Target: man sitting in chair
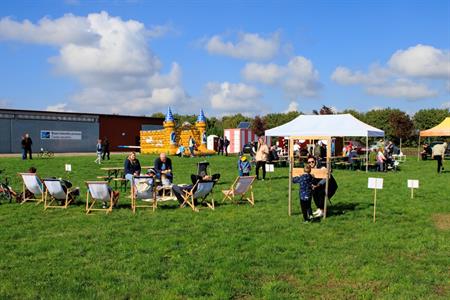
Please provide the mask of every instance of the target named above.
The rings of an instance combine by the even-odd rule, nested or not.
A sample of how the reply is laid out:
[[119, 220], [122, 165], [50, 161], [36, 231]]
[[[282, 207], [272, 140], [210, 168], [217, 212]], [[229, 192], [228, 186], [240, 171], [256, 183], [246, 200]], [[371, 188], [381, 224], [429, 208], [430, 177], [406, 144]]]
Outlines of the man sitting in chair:
[[171, 183], [173, 179], [172, 168], [172, 164], [171, 159], [166, 156], [166, 153], [162, 152], [159, 157], [155, 159], [154, 164], [154, 168], [156, 172], [156, 177], [162, 181], [167, 180]]
[[[199, 175], [192, 174], [191, 177], [192, 184], [190, 185], [173, 185], [172, 188], [173, 193], [181, 205], [185, 201], [182, 197], [183, 192], [192, 190], [193, 186], [198, 182], [196, 181], [202, 182], [206, 182], [213, 181], [217, 182], [220, 178], [220, 174], [214, 174], [211, 176], [205, 174], [207, 173], [201, 173], [203, 174]], [[196, 200], [195, 198], [194, 200], [194, 204], [197, 205]]]

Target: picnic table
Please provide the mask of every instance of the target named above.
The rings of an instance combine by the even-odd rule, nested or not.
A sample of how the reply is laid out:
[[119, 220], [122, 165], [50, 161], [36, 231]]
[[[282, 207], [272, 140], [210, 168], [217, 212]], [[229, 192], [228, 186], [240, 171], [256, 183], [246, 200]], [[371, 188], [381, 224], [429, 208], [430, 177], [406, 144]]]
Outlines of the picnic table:
[[[115, 187], [116, 190], [117, 188], [118, 181], [120, 184], [120, 188], [125, 190], [126, 192], [127, 185], [127, 181], [124, 177], [124, 167], [122, 166], [120, 167], [102, 167], [101, 170], [106, 171], [107, 175], [105, 176], [98, 176], [99, 179], [103, 179], [109, 182], [114, 181]], [[155, 166], [141, 166], [141, 169], [150, 169], [154, 167]]]

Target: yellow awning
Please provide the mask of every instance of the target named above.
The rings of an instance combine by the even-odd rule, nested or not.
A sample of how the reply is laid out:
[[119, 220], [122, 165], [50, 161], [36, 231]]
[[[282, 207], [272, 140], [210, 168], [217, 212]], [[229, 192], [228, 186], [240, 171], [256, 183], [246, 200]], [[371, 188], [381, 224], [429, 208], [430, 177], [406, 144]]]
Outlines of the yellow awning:
[[446, 119], [436, 126], [430, 129], [422, 131], [420, 131], [420, 136], [423, 137], [442, 136], [450, 136], [450, 117], [447, 117]]

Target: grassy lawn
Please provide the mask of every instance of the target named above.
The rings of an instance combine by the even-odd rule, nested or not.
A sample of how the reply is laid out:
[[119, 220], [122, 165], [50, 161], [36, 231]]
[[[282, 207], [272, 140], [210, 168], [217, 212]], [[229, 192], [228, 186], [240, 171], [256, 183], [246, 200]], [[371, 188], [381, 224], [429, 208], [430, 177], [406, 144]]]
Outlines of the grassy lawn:
[[[294, 216], [287, 217], [288, 168], [278, 168], [270, 180], [256, 182], [254, 187], [256, 206], [227, 204], [217, 205], [215, 212], [205, 209], [196, 214], [187, 208], [178, 209], [175, 203], [165, 205], [154, 213], [149, 210], [139, 210], [135, 216], [130, 212], [127, 194], [121, 192], [121, 207], [109, 215], [98, 213], [86, 216], [84, 212], [85, 189], [83, 180], [91, 180], [104, 173], [93, 163], [95, 156], [82, 157], [60, 157], [22, 162], [19, 158], [0, 158], [0, 169], [6, 169], [15, 190], [21, 186], [17, 173], [35, 165], [40, 176], [65, 176], [82, 188], [81, 204], [72, 206], [66, 210], [46, 210], [32, 203], [21, 205], [4, 203], [0, 205], [0, 298], [112, 298], [181, 299], [189, 298], [238, 299], [376, 298], [403, 299], [448, 299], [450, 295], [449, 281], [450, 251], [450, 172], [437, 176], [435, 161], [418, 162], [409, 156], [400, 171], [380, 174], [341, 170], [333, 172], [340, 188], [333, 199], [329, 218], [319, 223], [303, 224], [298, 203], [297, 186], [294, 192]], [[221, 183], [216, 187], [214, 199], [221, 199], [221, 189], [228, 188], [236, 176], [236, 157], [210, 157], [211, 171], [222, 173]], [[196, 172], [196, 158], [173, 158], [176, 183], [188, 183], [190, 174]], [[372, 223], [372, 191], [367, 189], [368, 176], [384, 177], [384, 190], [378, 192], [377, 223]], [[420, 187], [412, 200], [406, 185], [406, 179], [420, 179]], [[125, 156], [113, 155], [111, 160], [101, 166], [121, 166]], [[139, 156], [142, 165], [151, 165], [155, 156]], [[71, 163], [73, 171], [68, 177], [64, 173], [64, 163]]]

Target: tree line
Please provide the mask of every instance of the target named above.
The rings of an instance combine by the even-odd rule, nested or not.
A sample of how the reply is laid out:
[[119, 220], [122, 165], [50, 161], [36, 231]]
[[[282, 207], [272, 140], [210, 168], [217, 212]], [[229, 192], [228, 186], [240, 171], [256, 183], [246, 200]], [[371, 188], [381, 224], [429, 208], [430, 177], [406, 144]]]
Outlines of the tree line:
[[[419, 131], [431, 128], [437, 125], [447, 117], [450, 117], [450, 109], [422, 109], [418, 111], [412, 116], [401, 110], [392, 108], [385, 108], [383, 109], [375, 109], [364, 112], [348, 109], [344, 110], [338, 113], [348, 113], [360, 120], [368, 124], [384, 131], [387, 139], [392, 140], [396, 143], [402, 142], [405, 146], [417, 146]], [[224, 116], [220, 118], [214, 117], [207, 118], [207, 134], [222, 136], [225, 128], [236, 128], [240, 122], [250, 122], [253, 132], [258, 135], [264, 135], [264, 131], [281, 125], [290, 121], [303, 113], [296, 111], [292, 111], [287, 113], [271, 113], [266, 115], [251, 117], [238, 114], [228, 116]], [[197, 115], [185, 115], [175, 114], [174, 116], [179, 125], [188, 122], [192, 124], [197, 120]], [[331, 107], [323, 106], [318, 110], [314, 110], [313, 114], [333, 114], [337, 113]], [[151, 117], [164, 117], [164, 113], [155, 113]]]

